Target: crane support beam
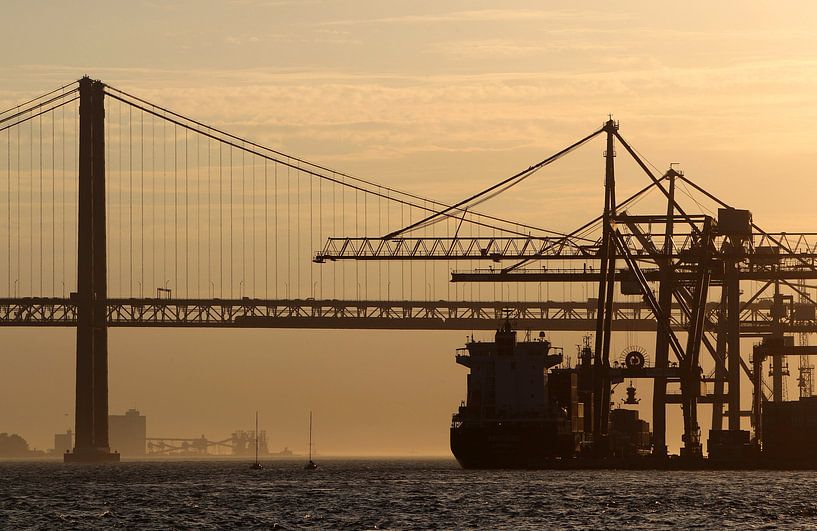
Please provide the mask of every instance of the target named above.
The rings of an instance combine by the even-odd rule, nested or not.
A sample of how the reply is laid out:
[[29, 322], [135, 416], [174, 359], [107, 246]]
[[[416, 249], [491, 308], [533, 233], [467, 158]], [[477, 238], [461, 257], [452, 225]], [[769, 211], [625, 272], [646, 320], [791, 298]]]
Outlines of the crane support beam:
[[[400, 237], [391, 239], [360, 237], [338, 237], [328, 238], [323, 249], [315, 254], [314, 261], [318, 263], [342, 260], [515, 260], [525, 259], [546, 260], [601, 260], [599, 253], [601, 243], [573, 237], [537, 236], [475, 237], [456, 236], [452, 237]], [[754, 233], [747, 257], [748, 263], [743, 266], [745, 270], [757, 273], [766, 279], [774, 270], [776, 265], [792, 272], [810, 267], [817, 268], [817, 235], [810, 233], [789, 234], [785, 233]], [[694, 239], [690, 234], [675, 233], [667, 257], [674, 259], [685, 259], [694, 245]], [[629, 235], [624, 236], [633, 257], [637, 259], [649, 259], [653, 255], [641, 246], [636, 238]], [[661, 216], [617, 216], [616, 223], [657, 223], [667, 219]], [[716, 248], [720, 248], [724, 236], [715, 236], [714, 241]], [[787, 248], [782, 248], [774, 242], [786, 242]], [[812, 276], [792, 276], [791, 278], [815, 278]], [[806, 275], [815, 271], [802, 271]]]
[[400, 237], [392, 239], [374, 238], [329, 238], [323, 250], [315, 255], [314, 261], [318, 263], [340, 260], [377, 260], [392, 259], [405, 260], [508, 259], [528, 259], [561, 258], [570, 257], [590, 260], [598, 255], [598, 247], [593, 244], [579, 244], [565, 237], [432, 237], [404, 238]]
[[[507, 273], [495, 270], [454, 271], [451, 275], [451, 282], [565, 282], [594, 283], [600, 281], [600, 273], [589, 268], [580, 269], [522, 269]], [[793, 270], [785, 270], [773, 273], [754, 270], [739, 270], [737, 274], [740, 281], [766, 281], [770, 279], [791, 280], [817, 279], [817, 271], [797, 269]], [[674, 274], [674, 278], [680, 282], [691, 282], [695, 280], [697, 274], [691, 271], [678, 270]], [[654, 282], [661, 280], [661, 272], [659, 268], [641, 269], [647, 281]], [[716, 284], [724, 282], [725, 276], [719, 272], [713, 272], [712, 282]]]

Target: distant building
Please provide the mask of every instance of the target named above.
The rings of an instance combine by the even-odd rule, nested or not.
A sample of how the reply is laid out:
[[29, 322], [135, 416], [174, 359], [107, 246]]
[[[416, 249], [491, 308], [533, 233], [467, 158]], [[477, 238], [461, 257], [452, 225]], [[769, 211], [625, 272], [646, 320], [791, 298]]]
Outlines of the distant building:
[[69, 429], [64, 433], [58, 433], [54, 435], [54, 455], [60, 456], [71, 450], [73, 447], [73, 432]]
[[123, 456], [144, 456], [146, 453], [146, 417], [140, 414], [138, 410], [134, 409], [130, 409], [123, 415], [109, 415], [109, 438], [111, 450], [119, 452]]
[[[254, 455], [255, 451], [256, 437], [256, 432], [253, 430], [246, 431], [242, 430], [238, 430], [231, 435], [231, 442], [233, 451], [233, 455], [240, 456], [249, 456]], [[267, 435], [265, 430], [258, 431], [258, 454], [264, 456], [269, 455], [267, 440]]]

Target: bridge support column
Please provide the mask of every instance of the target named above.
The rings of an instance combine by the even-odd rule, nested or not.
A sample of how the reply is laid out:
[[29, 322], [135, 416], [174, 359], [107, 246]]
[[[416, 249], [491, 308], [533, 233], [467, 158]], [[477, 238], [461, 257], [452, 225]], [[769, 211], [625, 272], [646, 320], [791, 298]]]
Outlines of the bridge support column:
[[104, 102], [104, 84], [86, 77], [79, 81], [80, 98], [78, 232], [78, 272], [77, 293], [72, 295], [77, 306], [76, 403], [75, 449], [64, 456], [66, 462], [94, 463], [119, 461], [119, 454], [110, 452], [108, 436], [108, 391], [107, 326], [106, 304], [107, 300], [105, 187]]

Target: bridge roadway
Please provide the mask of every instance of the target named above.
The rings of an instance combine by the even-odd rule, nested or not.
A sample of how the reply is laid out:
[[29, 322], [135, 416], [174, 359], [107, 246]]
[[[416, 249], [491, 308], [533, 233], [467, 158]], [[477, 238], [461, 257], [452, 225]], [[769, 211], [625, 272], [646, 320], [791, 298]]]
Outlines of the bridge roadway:
[[[299, 299], [289, 300], [231, 299], [109, 299], [107, 305], [107, 322], [110, 327], [247, 328], [331, 329], [486, 330], [494, 330], [505, 309], [510, 309], [519, 329], [555, 331], [591, 331], [595, 329], [596, 303], [594, 299], [580, 302], [500, 302], [329, 300]], [[12, 327], [49, 326], [61, 327], [76, 326], [76, 305], [71, 298], [0, 298], [0, 326]], [[613, 328], [620, 331], [656, 331], [656, 324], [651, 312], [643, 302], [615, 302]], [[741, 333], [748, 338], [771, 332], [770, 301], [760, 300], [744, 306], [741, 315]], [[803, 320], [784, 319], [784, 330], [789, 333], [817, 332], [814, 306], [797, 311]], [[676, 329], [683, 330], [686, 321], [679, 307], [674, 307], [673, 322]], [[708, 312], [711, 324], [716, 322], [718, 303], [710, 303]]]

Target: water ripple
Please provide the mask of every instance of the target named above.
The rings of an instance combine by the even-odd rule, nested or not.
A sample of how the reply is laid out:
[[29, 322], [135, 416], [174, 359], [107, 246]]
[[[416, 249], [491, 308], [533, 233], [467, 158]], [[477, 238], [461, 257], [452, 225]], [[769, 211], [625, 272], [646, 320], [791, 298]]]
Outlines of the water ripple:
[[251, 471], [245, 462], [133, 462], [112, 466], [68, 466], [52, 462], [0, 462], [0, 528], [215, 529], [219, 528], [314, 529], [477, 529], [609, 528], [674, 529], [679, 528], [724, 529], [814, 528], [817, 521], [817, 478], [809, 472], [520, 471], [462, 471], [452, 460], [379, 461], [365, 460], [324, 461], [316, 472], [303, 471], [299, 461], [275, 461], [260, 471]]

